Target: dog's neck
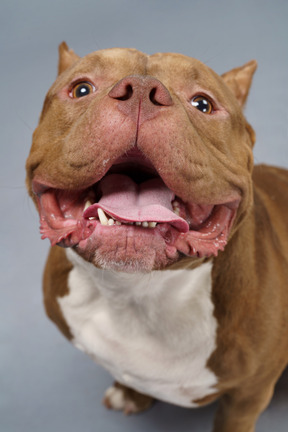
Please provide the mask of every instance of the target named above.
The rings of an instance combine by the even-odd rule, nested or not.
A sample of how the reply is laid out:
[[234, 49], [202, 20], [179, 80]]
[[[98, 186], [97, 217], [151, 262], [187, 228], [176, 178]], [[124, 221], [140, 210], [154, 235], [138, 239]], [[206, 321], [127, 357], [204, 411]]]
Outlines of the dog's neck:
[[192, 270], [182, 269], [175, 270], [155, 271], [147, 273], [132, 273], [117, 272], [110, 270], [101, 269], [86, 261], [71, 249], [66, 250], [67, 257], [73, 265], [76, 272], [81, 274], [82, 282], [85, 280], [85, 284], [91, 288], [93, 286], [97, 295], [101, 296], [110, 302], [111, 306], [119, 308], [140, 304], [143, 308], [145, 304], [149, 307], [169, 302], [185, 303], [189, 300], [197, 299], [201, 293], [211, 291], [211, 276], [212, 262], [207, 262]]
[[[216, 347], [217, 322], [214, 316], [214, 308], [211, 298], [212, 280], [211, 276], [212, 262], [206, 262], [192, 270], [183, 269], [159, 271], [143, 274], [128, 274], [99, 269], [86, 262], [71, 249], [66, 249], [67, 256], [73, 265], [68, 281], [69, 294], [58, 299], [63, 314], [74, 336], [73, 342], [78, 348], [90, 353], [101, 364], [108, 369], [119, 382], [126, 383], [126, 379], [133, 381], [133, 387], [145, 393], [151, 392], [163, 400], [172, 401], [184, 406], [191, 406], [193, 400], [215, 391], [213, 386], [217, 383], [216, 377], [206, 366], [207, 361]], [[149, 379], [151, 372], [158, 377], [154, 382]], [[187, 394], [182, 389], [184, 382]]]

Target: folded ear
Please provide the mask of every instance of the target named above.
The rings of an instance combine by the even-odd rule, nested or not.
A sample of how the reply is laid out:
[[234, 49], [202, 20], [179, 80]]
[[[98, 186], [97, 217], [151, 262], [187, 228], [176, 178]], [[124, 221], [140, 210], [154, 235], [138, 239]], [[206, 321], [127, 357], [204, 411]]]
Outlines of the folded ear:
[[231, 70], [223, 74], [222, 77], [227, 85], [234, 94], [240, 105], [242, 107], [244, 106], [247, 98], [252, 81], [253, 75], [257, 68], [257, 63], [255, 60], [251, 60], [251, 61], [247, 63], [240, 67]]
[[58, 75], [59, 75], [72, 65], [74, 63], [81, 58], [77, 55], [76, 55], [74, 51], [68, 48], [66, 42], [62, 42], [59, 46], [59, 54], [58, 71]]

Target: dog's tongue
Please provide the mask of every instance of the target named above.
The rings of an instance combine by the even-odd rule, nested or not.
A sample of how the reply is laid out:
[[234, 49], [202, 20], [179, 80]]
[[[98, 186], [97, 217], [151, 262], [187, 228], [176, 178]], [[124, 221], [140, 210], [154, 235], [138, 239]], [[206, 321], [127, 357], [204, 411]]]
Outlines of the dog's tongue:
[[169, 223], [182, 232], [187, 232], [189, 229], [188, 223], [182, 218], [173, 212], [172, 204], [171, 203], [175, 196], [173, 192], [166, 186], [160, 178], [154, 178], [138, 184], [133, 181], [130, 177], [122, 174], [110, 174], [101, 180], [99, 186], [102, 195], [100, 201], [87, 209], [85, 213], [85, 217], [93, 216], [92, 209], [96, 209], [100, 208], [115, 219], [126, 222], [140, 222], [149, 221], [161, 223]]

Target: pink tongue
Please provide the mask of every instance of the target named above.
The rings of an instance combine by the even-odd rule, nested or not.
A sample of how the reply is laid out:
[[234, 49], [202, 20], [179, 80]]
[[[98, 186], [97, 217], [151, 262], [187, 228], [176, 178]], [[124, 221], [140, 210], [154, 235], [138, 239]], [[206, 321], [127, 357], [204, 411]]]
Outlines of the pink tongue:
[[100, 201], [87, 209], [85, 213], [85, 217], [95, 216], [95, 209], [101, 208], [103, 210], [115, 219], [126, 222], [140, 222], [149, 221], [165, 223], [169, 223], [182, 232], [187, 232], [189, 228], [188, 224], [185, 220], [174, 213], [172, 207], [171, 202], [174, 198], [174, 192], [170, 191], [160, 178], [151, 179], [140, 184], [135, 183], [130, 177], [120, 174], [112, 174], [105, 177], [101, 181], [99, 186], [102, 194]]

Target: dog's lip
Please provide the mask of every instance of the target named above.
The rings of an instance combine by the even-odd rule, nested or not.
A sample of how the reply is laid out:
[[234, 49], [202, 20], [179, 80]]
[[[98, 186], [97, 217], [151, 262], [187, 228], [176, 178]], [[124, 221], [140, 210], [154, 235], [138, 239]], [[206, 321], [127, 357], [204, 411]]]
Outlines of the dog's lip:
[[[116, 226], [102, 226], [99, 220], [92, 218], [92, 220], [85, 216], [84, 204], [87, 197], [87, 190], [72, 193], [72, 197], [75, 202], [75, 207], [70, 215], [69, 202], [67, 206], [57, 204], [58, 198], [56, 190], [38, 183], [36, 188], [43, 193], [37, 195], [41, 224], [41, 230], [42, 238], [49, 238], [52, 245], [58, 244], [66, 247], [70, 247], [85, 243], [90, 237], [90, 247], [95, 235], [101, 235], [102, 230], [110, 232], [112, 245], [116, 229], [123, 229], [123, 235], [127, 235], [128, 227], [130, 235], [135, 231], [138, 237], [145, 228], [125, 225], [120, 227]], [[190, 225], [189, 231], [178, 229], [172, 224], [159, 222], [154, 229], [149, 229], [149, 235], [162, 236], [165, 231], [165, 240], [167, 248], [172, 247], [185, 255], [201, 257], [208, 256], [217, 256], [219, 250], [223, 250], [227, 243], [229, 234], [235, 218], [240, 201], [240, 199], [235, 199], [227, 203], [212, 205], [207, 210], [207, 214], [202, 223], [197, 223], [194, 227]], [[65, 191], [58, 191], [59, 194], [66, 194]], [[66, 207], [66, 213], [61, 210]], [[170, 233], [167, 238], [168, 230]]]
[[32, 191], [35, 195], [39, 197], [42, 195], [50, 189], [55, 189], [52, 185], [37, 178], [34, 178], [32, 182]]
[[[148, 178], [160, 177], [157, 171], [150, 160], [145, 156], [143, 152], [134, 146], [134, 147], [127, 151], [119, 157], [114, 160], [112, 159], [107, 162], [107, 168], [102, 176], [97, 175], [90, 184], [87, 184], [83, 187], [78, 188], [79, 191], [95, 187], [100, 180], [106, 175], [108, 171], [111, 173], [122, 173], [134, 171], [134, 172], [139, 171]], [[32, 182], [32, 190], [35, 195], [40, 196], [44, 193], [49, 189], [60, 189], [67, 190], [64, 188], [58, 186], [56, 182], [54, 183], [41, 177], [36, 175]], [[73, 189], [73, 193], [74, 191], [77, 189]]]
[[[57, 244], [64, 246], [74, 246], [86, 239], [93, 238], [92, 233], [100, 233], [102, 229], [111, 230], [111, 240], [113, 236], [113, 231], [120, 227], [112, 226], [99, 228], [100, 223], [97, 217], [97, 211], [99, 199], [97, 195], [101, 182], [108, 174], [121, 174], [130, 173], [136, 183], [160, 177], [155, 168], [147, 157], [137, 149], [132, 149], [116, 159], [107, 169], [104, 175], [96, 179], [96, 183], [75, 190], [61, 189], [37, 177], [32, 182], [32, 190], [36, 194], [40, 216], [42, 238], [49, 238], [52, 245]], [[218, 251], [224, 249], [241, 199], [238, 192], [232, 192], [230, 199], [201, 205], [196, 202], [184, 202], [170, 189], [172, 200], [179, 202], [178, 215], [175, 213], [175, 222], [169, 215], [167, 220], [157, 220], [157, 226], [150, 230], [150, 235], [160, 235], [164, 232], [160, 226], [169, 226], [170, 219], [170, 229], [174, 244], [179, 251], [186, 255], [201, 256], [217, 255]], [[135, 232], [138, 236], [142, 228], [134, 226]], [[92, 201], [87, 210], [87, 203], [90, 199]], [[189, 206], [193, 206], [192, 216]], [[117, 220], [117, 214], [111, 216]], [[199, 212], [199, 217], [194, 216]]]

